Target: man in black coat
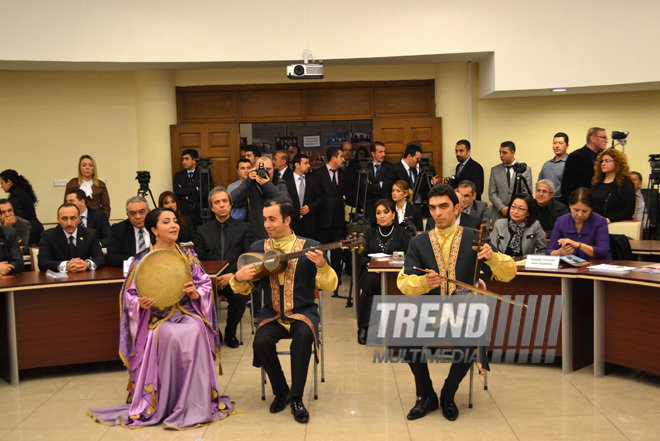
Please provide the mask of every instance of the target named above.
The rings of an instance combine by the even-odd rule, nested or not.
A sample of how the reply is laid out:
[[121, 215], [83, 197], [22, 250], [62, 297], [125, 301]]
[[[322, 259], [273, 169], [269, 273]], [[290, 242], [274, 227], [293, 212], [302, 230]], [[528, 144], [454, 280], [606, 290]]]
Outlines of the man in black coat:
[[280, 150], [275, 153], [272, 160], [273, 164], [273, 177], [272, 182], [275, 184], [289, 176], [294, 172], [289, 166], [289, 156], [286, 151]]
[[208, 191], [214, 187], [210, 169], [205, 169], [203, 174], [197, 164], [199, 156], [197, 151], [193, 149], [185, 149], [182, 153], [181, 158], [183, 169], [175, 174], [173, 178], [173, 190], [179, 201], [180, 206], [178, 207], [182, 214], [190, 217], [195, 228], [202, 223], [201, 210], [208, 207], [207, 203]]
[[[417, 178], [422, 179], [420, 167], [420, 162], [422, 158], [422, 147], [420, 143], [416, 142], [411, 142], [407, 144], [401, 161], [388, 167], [388, 174], [385, 178], [385, 182], [383, 186], [382, 197], [391, 198], [391, 193], [394, 183], [399, 180], [405, 181], [409, 184], [410, 188], [414, 190], [416, 185], [420, 185], [414, 202], [420, 204], [430, 189], [430, 188], [425, 178], [419, 183]], [[430, 166], [430, 173], [432, 177], [430, 181], [431, 186], [439, 183], [439, 179], [435, 174], [434, 166]]]
[[[341, 150], [337, 147], [329, 147], [326, 151], [327, 164], [319, 168], [312, 173], [320, 186], [323, 197], [323, 213], [318, 220], [319, 229], [318, 233], [319, 241], [323, 244], [334, 242], [342, 239], [346, 233], [344, 199], [346, 180], [342, 167], [344, 160]], [[339, 276], [342, 268], [341, 249], [335, 249], [330, 252], [331, 262], [332, 267]]]
[[31, 224], [27, 220], [15, 215], [11, 202], [7, 199], [0, 199], [0, 225], [11, 228], [17, 234], [19, 247], [26, 250], [29, 242]]
[[65, 203], [58, 208], [57, 220], [59, 224], [57, 227], [44, 231], [40, 243], [38, 264], [41, 271], [74, 272], [80, 272], [97, 269], [104, 266], [105, 262], [96, 231], [79, 226], [80, 217], [78, 208], [75, 204]]
[[302, 154], [297, 154], [293, 161], [294, 169], [292, 173], [284, 174], [284, 179], [295, 210], [298, 214], [292, 217], [290, 227], [298, 236], [308, 238], [317, 239], [317, 226], [318, 214], [323, 206], [323, 199], [320, 187], [316, 176], [308, 172], [310, 168], [309, 156]]
[[145, 219], [149, 209], [146, 200], [141, 197], [137, 196], [129, 199], [126, 204], [126, 210], [128, 219], [113, 225], [111, 229], [112, 234], [107, 247], [107, 262], [109, 266], [122, 268], [125, 261], [139, 252], [147, 248], [151, 244], [149, 233], [145, 227]]
[[471, 145], [469, 141], [462, 139], [457, 142], [455, 149], [456, 157], [459, 163], [456, 167], [455, 174], [455, 178], [451, 185], [456, 189], [461, 181], [468, 180], [474, 183], [476, 188], [476, 200], [481, 201], [481, 196], [484, 189], [484, 171], [482, 166], [471, 157]]
[[381, 198], [391, 198], [391, 188], [388, 195], [387, 190], [385, 183], [385, 178], [389, 175], [392, 164], [385, 161], [386, 153], [386, 147], [382, 142], [376, 141], [371, 145], [371, 151], [372, 163], [368, 166], [369, 180], [367, 190], [366, 200], [364, 208], [364, 215], [375, 224], [374, 205], [377, 200]]
[[24, 266], [22, 254], [19, 246], [18, 237], [16, 231], [12, 228], [4, 226], [0, 226], [0, 277], [10, 274], [22, 273]]
[[570, 195], [575, 189], [583, 187], [590, 188], [592, 179], [594, 175], [594, 165], [598, 154], [607, 148], [608, 137], [605, 129], [598, 127], [593, 127], [588, 130], [586, 144], [581, 148], [571, 153], [567, 157], [561, 182], [562, 202], [567, 206]]
[[214, 187], [209, 195], [211, 209], [216, 217], [199, 227], [194, 241], [195, 251], [201, 260], [229, 260], [228, 266], [225, 271], [217, 280], [219, 295], [223, 295], [229, 302], [224, 338], [227, 345], [232, 348], [237, 348], [240, 342], [236, 337], [236, 329], [243, 315], [249, 297], [234, 293], [229, 285], [229, 281], [237, 270], [237, 261], [239, 256], [249, 251], [254, 239], [251, 229], [247, 223], [231, 218], [231, 198], [227, 191], [224, 187]]
[[74, 204], [78, 207], [80, 214], [80, 226], [96, 230], [100, 241], [101, 247], [107, 247], [111, 236], [111, 228], [108, 219], [105, 215], [104, 212], [87, 207], [87, 200], [85, 192], [79, 188], [73, 188], [66, 191], [65, 198], [65, 202]]

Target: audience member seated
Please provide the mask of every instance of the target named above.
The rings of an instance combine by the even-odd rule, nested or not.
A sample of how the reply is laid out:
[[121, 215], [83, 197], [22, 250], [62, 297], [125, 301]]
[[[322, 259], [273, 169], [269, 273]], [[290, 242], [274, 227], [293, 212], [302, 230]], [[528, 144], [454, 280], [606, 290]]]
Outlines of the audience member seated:
[[109, 266], [122, 268], [125, 261], [140, 252], [149, 247], [150, 240], [148, 231], [144, 228], [145, 224], [145, 218], [149, 210], [146, 199], [136, 196], [127, 200], [126, 207], [127, 219], [111, 226], [112, 235], [107, 248], [107, 261]]
[[31, 226], [28, 221], [15, 215], [11, 202], [7, 199], [0, 199], [0, 225], [14, 229], [18, 237], [18, 242], [21, 249], [24, 253], [27, 251], [27, 247], [29, 240]]
[[236, 337], [236, 329], [244, 313], [249, 296], [234, 293], [229, 285], [229, 281], [237, 270], [237, 260], [240, 255], [249, 252], [251, 246], [254, 241], [254, 236], [248, 224], [244, 222], [231, 218], [231, 198], [227, 190], [223, 187], [216, 187], [209, 192], [210, 207], [216, 218], [198, 227], [194, 242], [195, 250], [201, 260], [228, 260], [228, 265], [225, 271], [217, 278], [218, 294], [223, 295], [228, 301], [227, 322], [224, 336], [226, 344], [233, 349], [239, 347], [239, 341]]
[[5, 192], [10, 194], [8, 199], [12, 206], [16, 215], [31, 223], [30, 234], [27, 245], [31, 246], [40, 244], [41, 233], [44, 229], [36, 214], [35, 206], [38, 200], [29, 181], [23, 176], [18, 174], [15, 170], [8, 169], [0, 173], [0, 186]]
[[98, 171], [95, 160], [90, 155], [84, 155], [80, 157], [78, 167], [78, 178], [73, 178], [67, 183], [66, 190], [77, 188], [83, 190], [88, 200], [87, 207], [102, 211], [109, 220], [111, 211], [109, 194], [105, 183], [98, 179]]
[[536, 216], [534, 201], [531, 196], [523, 193], [516, 194], [508, 208], [506, 218], [499, 219], [495, 222], [493, 230], [491, 234], [491, 241], [497, 250], [503, 250], [503, 253], [513, 257], [524, 256], [531, 254], [545, 254], [547, 247], [547, 241], [543, 230]]
[[192, 242], [194, 238], [195, 229], [189, 216], [181, 213], [176, 195], [170, 191], [165, 191], [160, 194], [158, 201], [158, 208], [168, 208], [174, 211], [177, 217], [180, 229], [177, 243], [185, 243]]
[[413, 192], [407, 181], [399, 180], [392, 185], [391, 194], [392, 199], [396, 205], [396, 215], [397, 223], [400, 224], [407, 218], [412, 222], [418, 232], [423, 231], [423, 221], [421, 209], [412, 202]]
[[569, 205], [570, 213], [557, 219], [547, 250], [548, 254], [561, 256], [570, 255], [575, 255], [584, 259], [611, 259], [608, 228], [606, 219], [592, 211], [595, 204], [593, 193], [588, 189], [582, 187], [573, 191], [569, 197]]
[[74, 272], [82, 272], [99, 268], [104, 266], [105, 261], [96, 230], [79, 226], [80, 216], [77, 205], [65, 203], [58, 208], [57, 216], [58, 226], [43, 232], [40, 245], [38, 264], [41, 271]]
[[87, 207], [87, 199], [85, 193], [79, 188], [74, 188], [66, 191], [65, 202], [73, 204], [78, 207], [80, 214], [80, 226], [96, 230], [102, 248], [107, 247], [111, 236], [111, 228], [108, 219], [103, 212]]
[[476, 199], [477, 195], [476, 190], [476, 186], [472, 181], [464, 180], [458, 183], [457, 191], [462, 195], [464, 202], [463, 204], [464, 208], [463, 212], [480, 219], [480, 221], [487, 221], [485, 222], [490, 225], [491, 215], [487, 202]]
[[536, 183], [536, 209], [537, 217], [545, 233], [546, 239], [551, 237], [555, 222], [561, 216], [569, 213], [569, 209], [555, 197], [554, 183], [548, 179], [542, 179]]
[[592, 190], [595, 201], [594, 212], [606, 218], [608, 223], [628, 220], [632, 220], [635, 209], [635, 190], [632, 182], [626, 157], [618, 150], [611, 148], [599, 153], [594, 168], [594, 176], [592, 180]]
[[12, 274], [21, 273], [24, 267], [23, 258], [19, 245], [18, 237], [16, 231], [12, 228], [4, 226], [0, 226], [0, 277]]
[[388, 199], [379, 199], [375, 205], [375, 218], [378, 226], [369, 229], [365, 235], [364, 249], [357, 259], [360, 266], [360, 282], [361, 290], [358, 317], [358, 343], [365, 345], [366, 341], [373, 295], [380, 295], [380, 274], [368, 273], [369, 254], [380, 253], [391, 254], [395, 251], [407, 251], [411, 237], [408, 231], [394, 222], [396, 214], [394, 202]]
[[217, 317], [214, 307], [212, 284], [193, 251], [177, 247], [178, 227], [175, 213], [168, 209], [157, 208], [147, 216], [146, 227], [154, 238], [153, 250], [165, 249], [177, 252], [189, 263], [192, 279], [180, 287], [185, 294], [179, 302], [163, 309], [155, 307], [153, 298], [139, 296], [135, 286], [135, 269], [139, 263], [151, 250], [147, 250], [137, 256], [120, 294], [121, 319], [119, 349], [123, 361], [128, 369], [129, 381], [128, 394], [125, 404], [90, 410], [89, 414], [96, 421], [105, 425], [121, 424], [125, 428], [138, 428], [162, 423], [165, 428], [174, 429], [194, 428], [223, 419], [230, 415], [234, 404], [227, 396], [221, 395], [215, 361], [220, 356]]

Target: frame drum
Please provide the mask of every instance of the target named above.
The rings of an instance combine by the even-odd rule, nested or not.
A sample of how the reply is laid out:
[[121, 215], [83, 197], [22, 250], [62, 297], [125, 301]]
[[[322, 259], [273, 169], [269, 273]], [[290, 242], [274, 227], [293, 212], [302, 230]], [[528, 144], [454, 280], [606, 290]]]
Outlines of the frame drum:
[[185, 294], [183, 290], [184, 284], [192, 280], [192, 275], [189, 264], [185, 258], [178, 251], [163, 249], [150, 251], [137, 265], [135, 277], [135, 284], [138, 294], [142, 297], [149, 297], [155, 300], [155, 306], [161, 309], [175, 304], [181, 300]]

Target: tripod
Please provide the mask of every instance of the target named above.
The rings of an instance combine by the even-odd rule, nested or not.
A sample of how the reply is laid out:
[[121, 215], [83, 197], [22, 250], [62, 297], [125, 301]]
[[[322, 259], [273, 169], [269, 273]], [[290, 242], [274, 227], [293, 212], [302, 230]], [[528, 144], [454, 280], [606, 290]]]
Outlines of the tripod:
[[[645, 239], [656, 240], [658, 236], [657, 226], [658, 228], [657, 220], [658, 208], [658, 191], [660, 187], [660, 174], [651, 173], [649, 177], [647, 189], [648, 200], [646, 202], [642, 218], [643, 224], [642, 224], [647, 237], [642, 237]], [[644, 228], [644, 224], [648, 224], [648, 228]]]
[[149, 187], [149, 183], [148, 181], [146, 182], [140, 182], [140, 188], [138, 189], [137, 196], [144, 198], [146, 201], [147, 197], [147, 193], [150, 196], [153, 204], [153, 207], [156, 208], [157, 206], [152, 193]]
[[199, 204], [201, 224], [208, 222], [211, 218], [211, 211], [207, 199], [211, 189], [212, 183], [211, 174], [207, 164], [203, 163], [198, 162], [199, 168]]
[[[422, 169], [422, 170], [417, 178], [414, 183], [413, 188], [413, 194], [412, 201], [422, 209], [423, 216], [430, 217], [430, 213], [428, 211], [428, 197], [421, 198], [424, 194], [428, 194], [428, 191], [432, 188], [433, 184], [432, 185], [433, 174], [428, 170]], [[426, 189], [426, 193], [422, 193], [422, 188]], [[421, 184], [426, 184], [425, 188]]]
[[516, 194], [520, 193], [524, 193], [522, 190], [524, 184], [524, 189], [526, 190], [527, 194], [532, 195], [532, 193], [528, 184], [525, 177], [520, 173], [516, 172], [514, 180], [514, 184], [512, 194], [512, 198], [509, 202], [510, 205]]

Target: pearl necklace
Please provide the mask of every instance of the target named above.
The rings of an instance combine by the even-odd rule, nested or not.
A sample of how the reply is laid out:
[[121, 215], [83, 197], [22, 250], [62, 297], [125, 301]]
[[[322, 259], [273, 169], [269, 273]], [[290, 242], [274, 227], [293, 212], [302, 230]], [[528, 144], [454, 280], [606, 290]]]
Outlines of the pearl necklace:
[[391, 235], [394, 229], [394, 225], [392, 225], [391, 228], [390, 232], [387, 234], [383, 234], [380, 226], [377, 228], [379, 228], [379, 232], [382, 237], [387, 237]]

